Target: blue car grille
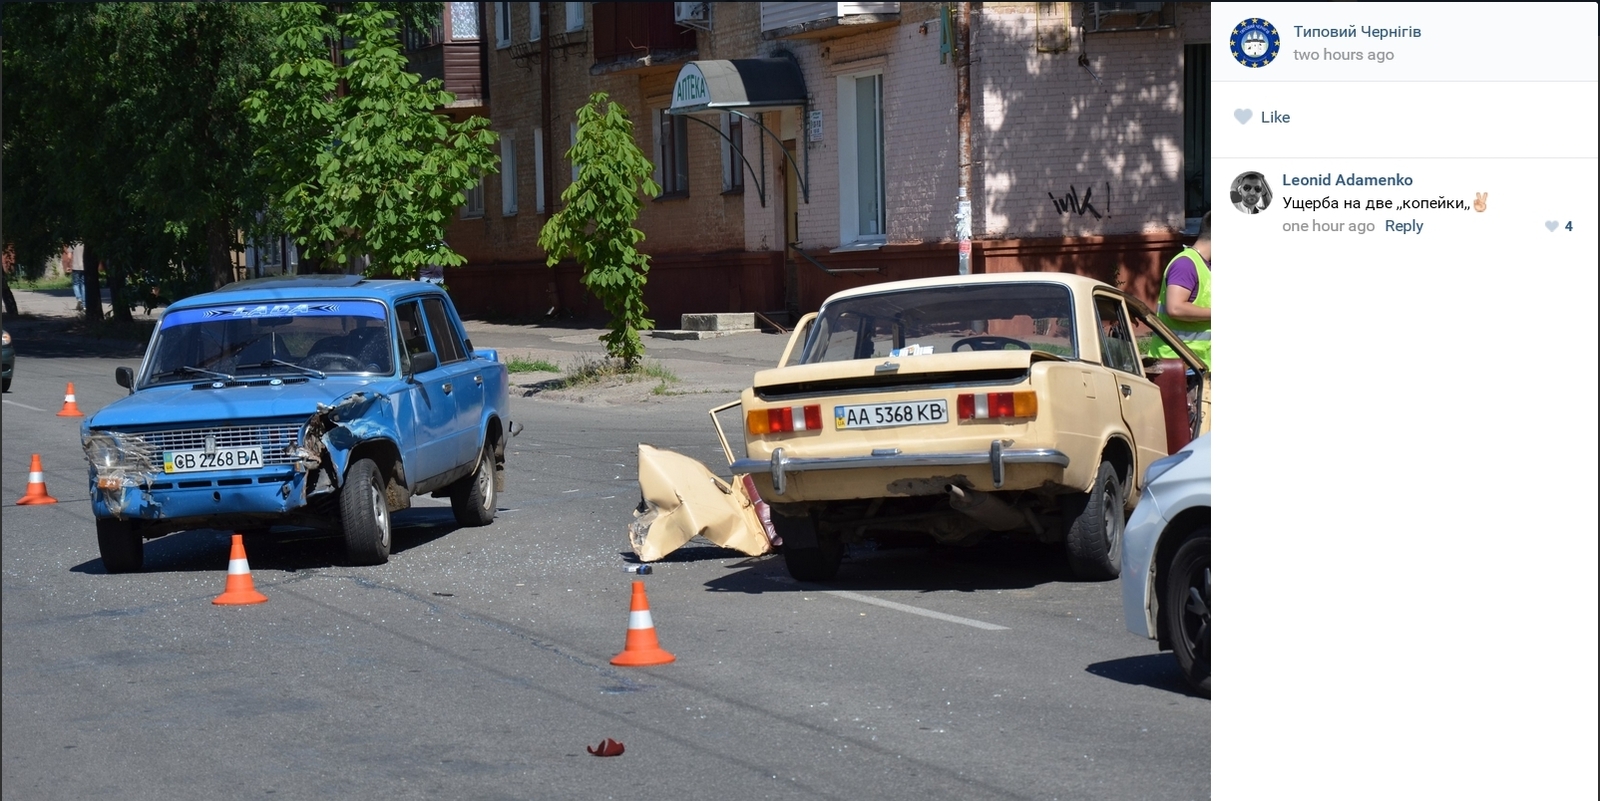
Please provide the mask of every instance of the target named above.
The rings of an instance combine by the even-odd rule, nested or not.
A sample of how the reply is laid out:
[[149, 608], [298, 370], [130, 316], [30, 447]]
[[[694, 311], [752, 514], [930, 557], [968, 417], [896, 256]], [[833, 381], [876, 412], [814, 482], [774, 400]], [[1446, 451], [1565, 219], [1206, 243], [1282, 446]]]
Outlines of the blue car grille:
[[158, 469], [163, 450], [203, 450], [214, 437], [215, 448], [261, 446], [264, 466], [290, 465], [294, 463], [301, 424], [272, 424], [268, 425], [218, 427], [130, 433], [113, 432], [121, 441], [125, 450], [134, 452], [143, 451], [143, 455]]

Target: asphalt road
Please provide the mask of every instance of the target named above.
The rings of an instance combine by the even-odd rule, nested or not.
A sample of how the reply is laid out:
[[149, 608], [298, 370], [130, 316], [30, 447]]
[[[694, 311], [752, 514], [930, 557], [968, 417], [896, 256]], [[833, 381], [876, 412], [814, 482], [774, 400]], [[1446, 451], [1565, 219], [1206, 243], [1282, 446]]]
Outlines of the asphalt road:
[[[337, 541], [289, 529], [246, 539], [255, 584], [271, 601], [252, 607], [216, 607], [229, 556], [226, 532], [187, 532], [148, 542], [144, 574], [110, 576], [99, 564], [76, 420], [55, 417], [68, 380], [86, 414], [121, 396], [112, 368], [133, 362], [68, 353], [25, 359], [3, 408], [3, 650], [3, 797], [8, 799], [475, 798], [1197, 799], [1210, 797], [1210, 704], [1187, 693], [1170, 655], [1124, 631], [1117, 584], [1062, 581], [1052, 551], [1016, 547], [968, 551], [852, 550], [836, 584], [803, 586], [788, 579], [780, 557], [750, 558], [706, 545], [681, 549], [644, 579], [660, 641], [678, 660], [660, 668], [624, 669], [608, 662], [622, 647], [628, 617], [627, 524], [638, 498], [635, 447], [641, 440], [719, 464], [705, 409], [735, 396], [710, 392], [616, 405], [515, 396], [512, 416], [528, 427], [511, 445], [500, 519], [489, 528], [457, 529], [444, 502], [425, 499], [397, 516], [396, 551], [386, 566], [350, 568], [337, 563]], [[56, 505], [20, 507], [30, 454], [38, 452]], [[597, 759], [584, 751], [608, 736], [626, 745], [623, 756]]]

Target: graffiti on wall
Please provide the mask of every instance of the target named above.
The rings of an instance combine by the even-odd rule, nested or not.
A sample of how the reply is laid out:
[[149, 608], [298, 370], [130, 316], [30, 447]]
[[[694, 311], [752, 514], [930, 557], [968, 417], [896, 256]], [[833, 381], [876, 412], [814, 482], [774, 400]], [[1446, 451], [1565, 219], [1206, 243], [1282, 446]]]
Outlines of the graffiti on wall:
[[1105, 210], [1104, 215], [1092, 204], [1093, 192], [1093, 186], [1088, 186], [1081, 197], [1077, 193], [1075, 185], [1069, 186], [1069, 190], [1060, 198], [1055, 197], [1050, 191], [1046, 193], [1056, 211], [1063, 215], [1074, 213], [1078, 215], [1091, 214], [1098, 220], [1111, 213], [1110, 206], [1111, 188], [1107, 181], [1101, 204]]

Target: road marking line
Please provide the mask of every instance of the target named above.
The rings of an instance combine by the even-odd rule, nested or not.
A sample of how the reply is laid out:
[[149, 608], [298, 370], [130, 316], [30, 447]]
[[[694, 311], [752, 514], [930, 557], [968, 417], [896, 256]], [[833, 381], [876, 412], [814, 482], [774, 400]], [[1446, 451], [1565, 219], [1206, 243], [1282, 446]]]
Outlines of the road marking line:
[[823, 591], [825, 594], [904, 612], [992, 631], [1009, 630], [1007, 627], [967, 618], [960, 617], [847, 591]]
[[17, 402], [6, 398], [3, 403], [39, 412], [46, 412], [46, 409], [41, 409]]

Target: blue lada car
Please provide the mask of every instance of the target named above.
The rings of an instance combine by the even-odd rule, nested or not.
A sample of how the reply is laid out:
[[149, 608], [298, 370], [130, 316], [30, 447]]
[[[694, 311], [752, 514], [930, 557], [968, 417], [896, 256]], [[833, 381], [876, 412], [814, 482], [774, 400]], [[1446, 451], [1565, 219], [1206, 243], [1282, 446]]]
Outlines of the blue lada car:
[[94, 414], [81, 426], [100, 551], [108, 573], [141, 570], [144, 541], [174, 531], [203, 528], [238, 531], [284, 524], [342, 530], [347, 560], [354, 565], [382, 564], [390, 557], [392, 512], [409, 506], [413, 495], [449, 497], [456, 521], [465, 526], [485, 526], [495, 519], [497, 493], [503, 489], [505, 440], [518, 429], [508, 418], [508, 372], [493, 350], [472, 348], [448, 294], [430, 283], [338, 275], [277, 277], [243, 281], [171, 304], [160, 319], [139, 369], [117, 367], [116, 380], [131, 393]]

